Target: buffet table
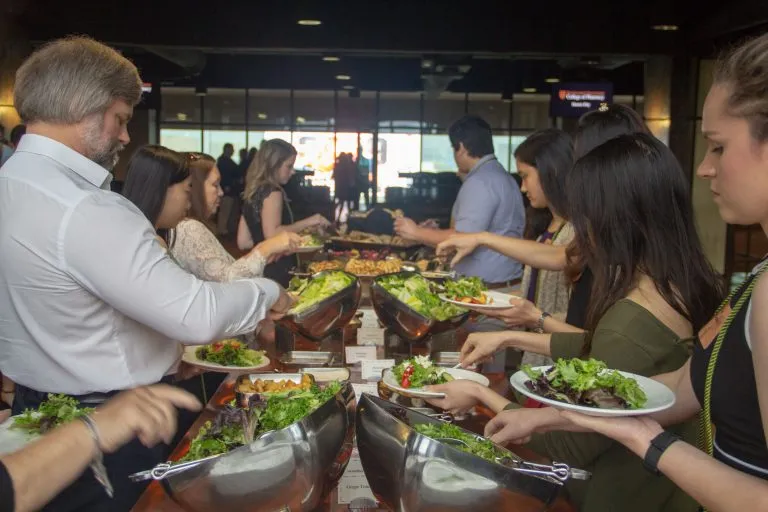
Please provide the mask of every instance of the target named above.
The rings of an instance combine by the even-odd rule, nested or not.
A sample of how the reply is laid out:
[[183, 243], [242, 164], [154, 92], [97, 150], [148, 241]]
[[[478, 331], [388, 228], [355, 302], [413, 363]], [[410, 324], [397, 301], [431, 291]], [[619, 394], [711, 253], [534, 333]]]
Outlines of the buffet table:
[[[218, 409], [234, 398], [234, 383], [238, 373], [232, 373], [225, 381], [212, 397], [199, 417], [173, 452], [170, 458], [175, 461], [186, 452], [190, 441], [205, 422], [214, 418]], [[184, 509], [173, 501], [164, 490], [159, 482], [152, 482], [133, 508], [133, 512], [184, 512]], [[482, 434], [485, 425], [491, 417], [490, 411], [480, 409], [473, 415], [455, 423], [469, 430]], [[263, 373], [297, 371], [293, 368], [286, 368], [281, 362], [274, 344], [264, 349], [271, 361], [270, 366], [263, 369]], [[351, 380], [357, 392], [363, 390], [372, 392], [375, 387], [375, 383], [363, 380], [359, 366], [348, 365]], [[335, 512], [354, 510], [345, 504], [340, 504], [340, 499], [338, 487], [329, 494], [321, 510]], [[499, 393], [506, 395], [510, 393], [508, 382], [504, 374], [500, 373], [486, 374], [490, 381], [490, 386]], [[563, 498], [559, 498], [548, 510], [552, 512], [572, 512], [576, 510]], [[522, 448], [515, 448], [514, 451], [524, 458], [536, 462], [546, 462], [537, 455]], [[352, 467], [352, 460], [348, 469]], [[344, 484], [344, 477], [340, 486]]]

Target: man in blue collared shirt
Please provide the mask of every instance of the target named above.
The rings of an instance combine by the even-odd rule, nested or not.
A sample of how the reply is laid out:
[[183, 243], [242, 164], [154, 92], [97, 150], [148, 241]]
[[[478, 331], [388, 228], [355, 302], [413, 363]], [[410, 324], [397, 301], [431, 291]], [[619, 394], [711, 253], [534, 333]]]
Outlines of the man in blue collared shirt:
[[[476, 116], [465, 116], [454, 123], [449, 129], [449, 135], [459, 175], [464, 180], [453, 208], [451, 228], [443, 230], [419, 226], [412, 220], [407, 218], [397, 219], [395, 229], [400, 236], [426, 244], [435, 246], [456, 232], [477, 232], [486, 231], [506, 236], [522, 237], [525, 223], [525, 212], [521, 192], [516, 182], [495, 157], [491, 129], [487, 122]], [[516, 281], [521, 277], [522, 271], [520, 263], [487, 248], [479, 248], [456, 265], [456, 270], [463, 275], [481, 277], [486, 283], [501, 285]]]

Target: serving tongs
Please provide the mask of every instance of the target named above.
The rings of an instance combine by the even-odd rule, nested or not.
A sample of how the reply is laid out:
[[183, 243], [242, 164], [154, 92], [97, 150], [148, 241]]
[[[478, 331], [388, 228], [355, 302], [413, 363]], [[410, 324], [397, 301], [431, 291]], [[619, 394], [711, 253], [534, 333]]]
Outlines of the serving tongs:
[[149, 480], [161, 480], [186, 471], [200, 465], [205, 462], [218, 458], [226, 454], [219, 454], [200, 459], [182, 463], [173, 463], [170, 461], [158, 464], [152, 469], [142, 471], [129, 475], [129, 479], [133, 482], [141, 482]]
[[[577, 480], [587, 480], [591, 477], [591, 473], [587, 471], [579, 469], [571, 468], [565, 463], [554, 462], [550, 465], [538, 464], [517, 459], [510, 457], [495, 457], [494, 462], [513, 470], [521, 473], [542, 476], [547, 476], [552, 477], [562, 482], [572, 479]], [[459, 446], [470, 448], [467, 443], [459, 439], [444, 437], [435, 438], [435, 439], [448, 445]]]

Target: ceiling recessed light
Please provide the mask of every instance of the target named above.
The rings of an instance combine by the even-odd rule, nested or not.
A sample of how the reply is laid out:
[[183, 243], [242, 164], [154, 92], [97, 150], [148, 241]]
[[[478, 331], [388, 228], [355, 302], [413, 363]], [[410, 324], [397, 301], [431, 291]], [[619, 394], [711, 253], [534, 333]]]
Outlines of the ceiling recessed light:
[[182, 121], [186, 121], [187, 119], [187, 115], [184, 113], [180, 113], [182, 112], [178, 113], [177, 112], [176, 118], [177, 116], [177, 120]]
[[297, 21], [297, 23], [302, 26], [318, 26], [322, 24], [322, 20], [312, 19], [301, 19]]
[[297, 124], [302, 124], [306, 122], [306, 119], [304, 117], [298, 116], [296, 119]]
[[322, 59], [323, 61], [328, 62], [338, 62], [340, 61], [340, 57], [336, 56], [324, 56]]
[[345, 85], [344, 84], [343, 89], [348, 90], [353, 90], [355, 87], [352, 85]]
[[547, 83], [551, 83], [551, 84], [560, 82], [560, 79], [555, 77], [548, 77], [550, 78], [546, 78], [545, 81]]
[[267, 119], [267, 117], [268, 117], [266, 113], [258, 113], [257, 115], [258, 119], [263, 120]]
[[338, 80], [342, 80], [344, 81], [349, 80], [352, 78], [348, 75], [339, 74], [341, 75], [336, 75], [335, 79], [336, 78]]
[[676, 31], [680, 28], [676, 25], [670, 24], [658, 24], [651, 27], [653, 30], [660, 31]]
[[536, 93], [537, 91], [537, 89], [536, 88], [528, 87], [527, 88], [523, 88], [523, 92], [526, 93]]

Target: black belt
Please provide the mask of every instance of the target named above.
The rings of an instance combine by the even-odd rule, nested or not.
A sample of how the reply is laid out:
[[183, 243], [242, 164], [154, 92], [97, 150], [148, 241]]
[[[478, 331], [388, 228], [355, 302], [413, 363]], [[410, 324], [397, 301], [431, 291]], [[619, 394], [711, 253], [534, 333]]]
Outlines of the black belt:
[[[37, 408], [37, 406], [48, 398], [48, 392], [41, 392], [16, 383], [15, 390], [15, 401], [19, 400], [30, 408]], [[112, 391], [91, 393], [80, 395], [69, 395], [82, 405], [95, 406], [100, 405], [119, 393], [124, 390], [116, 390]], [[159, 383], [170, 384], [174, 382], [174, 375], [166, 375]]]
[[520, 284], [522, 282], [522, 278], [517, 278], [505, 282], [495, 283], [486, 283], [487, 288], [491, 290], [496, 289], [515, 286]]

